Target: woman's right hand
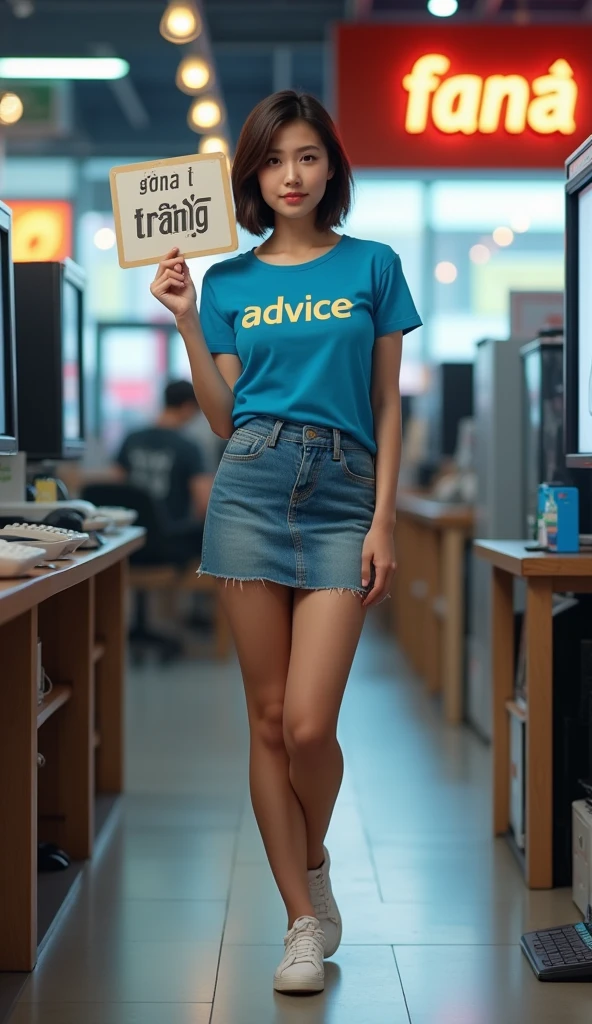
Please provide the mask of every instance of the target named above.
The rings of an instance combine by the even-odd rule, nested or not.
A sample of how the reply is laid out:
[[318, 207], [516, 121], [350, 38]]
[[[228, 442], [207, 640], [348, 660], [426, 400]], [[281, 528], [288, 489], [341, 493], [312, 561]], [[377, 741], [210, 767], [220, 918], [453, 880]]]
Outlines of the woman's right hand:
[[150, 287], [151, 293], [168, 309], [174, 314], [175, 318], [183, 317], [192, 310], [196, 311], [197, 294], [188, 268], [183, 256], [179, 255], [179, 249], [174, 247], [159, 264], [155, 277]]

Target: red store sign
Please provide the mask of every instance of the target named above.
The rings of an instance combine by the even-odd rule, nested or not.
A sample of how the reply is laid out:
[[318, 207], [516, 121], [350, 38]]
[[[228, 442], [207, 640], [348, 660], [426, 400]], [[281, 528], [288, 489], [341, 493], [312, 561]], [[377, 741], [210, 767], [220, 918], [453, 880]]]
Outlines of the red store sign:
[[592, 133], [592, 26], [509, 26], [436, 24], [417, 26], [386, 24], [358, 25], [337, 25], [337, 121], [351, 161], [355, 167], [506, 168], [551, 168], [562, 170], [566, 156]]

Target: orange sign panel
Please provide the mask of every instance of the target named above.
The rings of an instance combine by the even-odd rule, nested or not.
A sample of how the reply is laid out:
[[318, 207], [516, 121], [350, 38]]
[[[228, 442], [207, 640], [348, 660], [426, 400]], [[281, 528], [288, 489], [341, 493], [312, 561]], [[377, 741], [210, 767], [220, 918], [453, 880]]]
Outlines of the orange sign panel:
[[337, 77], [338, 123], [351, 161], [357, 167], [555, 168], [562, 169], [566, 156], [592, 132], [592, 61], [592, 26], [578, 26], [406, 25], [347, 25], [337, 26]]
[[54, 200], [40, 201], [6, 200], [7, 205], [13, 210], [12, 253], [15, 262], [46, 261], [59, 261], [72, 255], [72, 205], [65, 201]]

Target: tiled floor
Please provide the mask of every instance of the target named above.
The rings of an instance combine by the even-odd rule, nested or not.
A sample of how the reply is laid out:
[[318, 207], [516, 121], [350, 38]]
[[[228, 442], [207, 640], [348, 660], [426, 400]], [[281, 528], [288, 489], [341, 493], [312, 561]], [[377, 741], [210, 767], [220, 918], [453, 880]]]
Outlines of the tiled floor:
[[348, 768], [329, 836], [334, 885], [344, 916], [343, 945], [327, 965], [325, 994], [298, 998], [273, 994], [272, 973], [281, 956], [285, 918], [246, 797], [248, 745], [243, 697], [237, 665], [200, 664], [132, 673], [129, 688], [128, 786], [71, 903], [25, 987], [9, 1024], [410, 1024], [578, 1024], [590, 1018], [590, 994], [586, 985], [542, 985], [535, 980], [517, 944], [522, 930], [579, 919], [568, 892], [528, 893], [506, 844], [490, 840], [490, 755], [469, 730], [444, 728], [438, 708], [406, 672], [393, 645], [369, 618], [356, 658], [339, 725]]

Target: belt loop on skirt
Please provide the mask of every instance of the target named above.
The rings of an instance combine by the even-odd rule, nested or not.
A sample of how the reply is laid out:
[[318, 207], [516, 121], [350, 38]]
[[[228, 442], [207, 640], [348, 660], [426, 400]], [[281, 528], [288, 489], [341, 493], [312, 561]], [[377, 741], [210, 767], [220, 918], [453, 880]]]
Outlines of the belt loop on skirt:
[[275, 423], [269, 443], [269, 447], [274, 447], [276, 444], [277, 438], [282, 427], [284, 423], [284, 421], [278, 418]]
[[333, 451], [333, 461], [340, 461], [340, 430], [336, 428], [333, 428], [333, 440], [334, 444]]

